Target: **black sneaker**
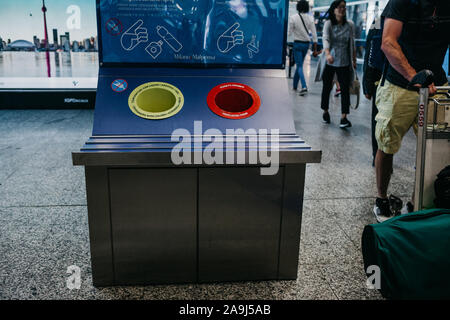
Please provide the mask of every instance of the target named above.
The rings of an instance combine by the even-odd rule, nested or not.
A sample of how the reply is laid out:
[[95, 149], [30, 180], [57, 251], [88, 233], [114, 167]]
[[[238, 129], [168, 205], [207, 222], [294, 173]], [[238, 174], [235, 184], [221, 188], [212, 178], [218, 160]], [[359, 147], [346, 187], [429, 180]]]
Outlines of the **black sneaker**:
[[340, 128], [342, 128], [351, 127], [352, 125], [350, 121], [346, 118], [342, 118], [340, 122]]
[[323, 122], [329, 124], [330, 124], [330, 116], [328, 112], [324, 113], [323, 114]]
[[390, 195], [389, 197], [389, 201], [391, 209], [392, 214], [396, 216], [397, 216], [398, 214], [399, 216], [403, 206], [403, 201], [399, 198], [393, 195]]
[[405, 214], [410, 213], [414, 211], [414, 206], [412, 202], [408, 201], [403, 207], [400, 212], [401, 214]]
[[373, 207], [373, 212], [377, 221], [380, 223], [385, 221], [392, 217], [390, 202], [388, 198], [384, 199], [380, 198], [376, 198], [376, 202], [374, 208]]
[[302, 88], [299, 93], [300, 96], [304, 96], [308, 91], [308, 89], [306, 88]]

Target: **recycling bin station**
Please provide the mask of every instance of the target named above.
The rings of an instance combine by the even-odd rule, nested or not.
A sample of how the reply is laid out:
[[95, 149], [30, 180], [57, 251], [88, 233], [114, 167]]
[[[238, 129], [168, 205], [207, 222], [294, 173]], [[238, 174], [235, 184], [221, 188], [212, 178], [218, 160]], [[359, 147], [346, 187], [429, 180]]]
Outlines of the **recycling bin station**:
[[289, 279], [297, 279], [302, 211], [306, 164], [321, 162], [321, 150], [315, 150], [296, 134], [292, 113], [293, 106], [284, 69], [288, 7], [288, 1], [269, 2], [245, 1], [179, 1], [97, 0], [97, 8], [100, 66], [92, 135], [80, 150], [72, 154], [73, 164], [85, 167], [93, 282], [95, 286]]

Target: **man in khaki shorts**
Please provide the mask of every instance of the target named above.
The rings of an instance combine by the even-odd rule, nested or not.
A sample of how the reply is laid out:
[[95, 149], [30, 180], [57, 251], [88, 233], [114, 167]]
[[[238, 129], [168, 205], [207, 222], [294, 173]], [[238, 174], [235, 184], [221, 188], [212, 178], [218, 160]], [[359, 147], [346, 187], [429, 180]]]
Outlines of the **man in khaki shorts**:
[[[442, 67], [444, 59], [450, 41], [450, 1], [442, 0], [390, 0], [382, 14], [384, 19], [382, 46], [382, 50], [386, 55], [389, 65], [385, 74], [386, 81], [377, 88], [376, 103], [379, 111], [376, 117], [376, 129], [375, 133], [378, 145], [378, 149], [375, 160], [377, 189], [378, 195], [374, 209], [374, 214], [380, 223], [393, 215], [387, 192], [392, 171], [393, 155], [400, 149], [402, 138], [412, 126], [417, 135], [418, 93], [410, 89], [420, 87], [429, 79], [431, 74], [428, 70], [432, 71], [434, 82], [428, 85], [430, 95], [434, 95], [436, 91], [435, 84], [440, 86], [447, 83], [447, 77]], [[408, 209], [412, 212], [412, 204], [408, 203]]]

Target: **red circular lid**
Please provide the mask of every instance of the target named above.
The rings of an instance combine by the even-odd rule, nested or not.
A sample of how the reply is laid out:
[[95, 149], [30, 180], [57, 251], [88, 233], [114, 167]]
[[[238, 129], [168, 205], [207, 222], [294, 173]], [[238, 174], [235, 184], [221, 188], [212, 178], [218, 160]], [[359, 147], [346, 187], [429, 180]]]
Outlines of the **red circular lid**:
[[260, 98], [256, 91], [247, 85], [238, 83], [223, 83], [213, 88], [209, 93], [207, 99], [207, 103], [210, 109], [219, 116], [229, 119], [243, 119], [251, 116], [257, 112], [260, 106]]

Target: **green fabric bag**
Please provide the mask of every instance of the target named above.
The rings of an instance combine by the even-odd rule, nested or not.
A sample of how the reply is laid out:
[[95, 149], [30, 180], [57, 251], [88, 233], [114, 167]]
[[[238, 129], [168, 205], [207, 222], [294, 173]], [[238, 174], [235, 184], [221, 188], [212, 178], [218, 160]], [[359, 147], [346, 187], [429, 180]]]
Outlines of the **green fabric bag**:
[[372, 265], [378, 266], [380, 271], [380, 291], [383, 297], [390, 299], [450, 299], [450, 209], [431, 209], [410, 213], [392, 218], [382, 223], [365, 226], [362, 236], [362, 251], [365, 270]]

